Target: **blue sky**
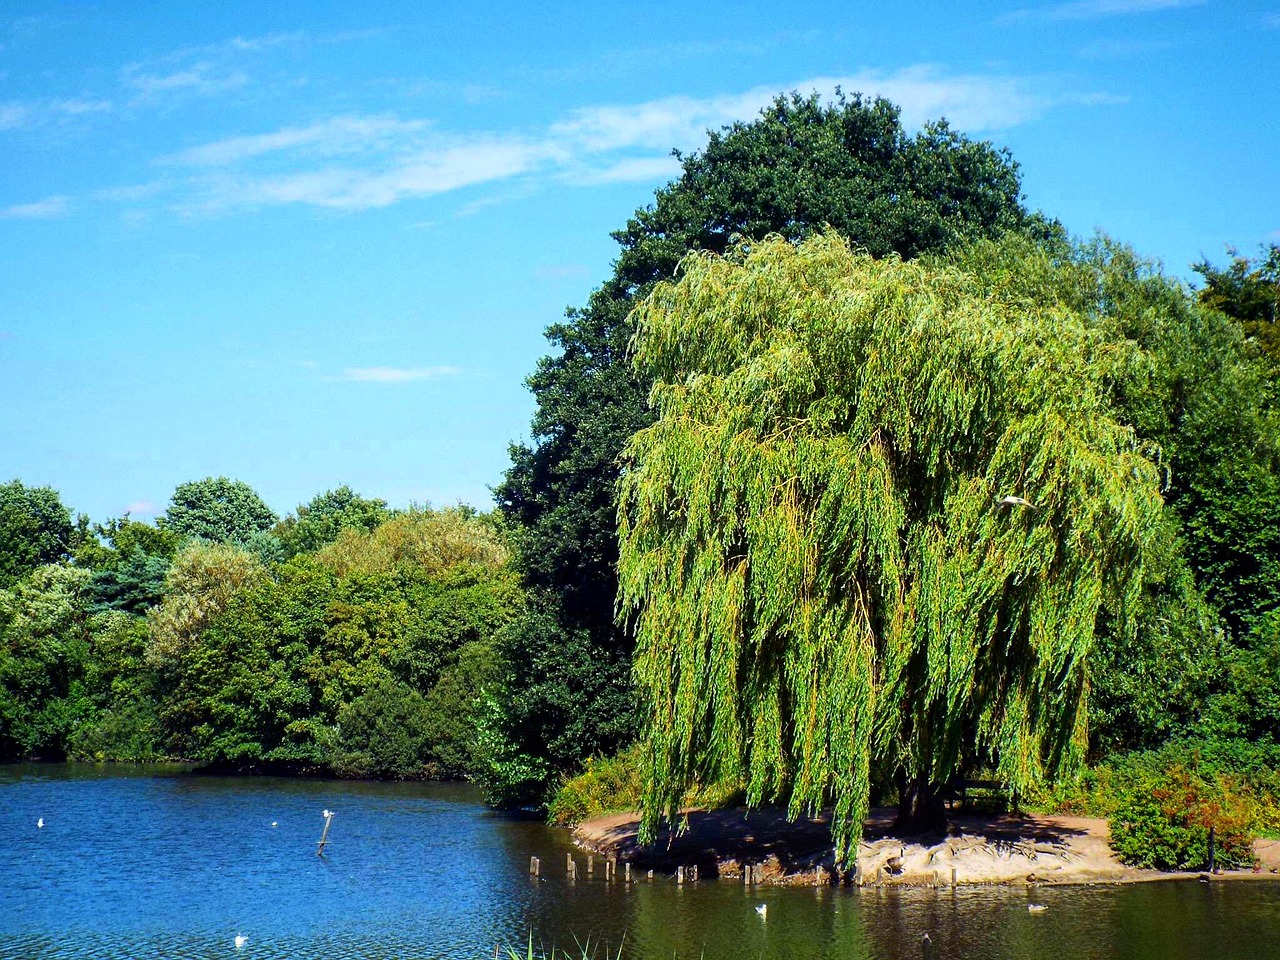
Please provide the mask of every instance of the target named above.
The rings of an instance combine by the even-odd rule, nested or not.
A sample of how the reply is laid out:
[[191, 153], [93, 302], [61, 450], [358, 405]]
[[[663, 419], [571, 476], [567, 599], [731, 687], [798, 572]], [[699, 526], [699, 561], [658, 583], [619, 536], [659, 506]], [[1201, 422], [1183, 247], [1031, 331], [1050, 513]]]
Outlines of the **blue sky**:
[[965, 133], [1008, 147], [1022, 167], [1027, 201], [1082, 234], [1100, 227], [1187, 278], [1189, 262], [1280, 239], [1280, 4], [1194, 0], [1070, 0], [1042, 3], [764, 4], [294, 3], [30, 4], [7, 0], [0, 15], [0, 478], [56, 487], [67, 504], [99, 521], [125, 512], [154, 516], [178, 483], [214, 474], [247, 480], [280, 513], [341, 482], [387, 501], [486, 504], [507, 462], [506, 444], [525, 435], [533, 403], [522, 382], [547, 348], [541, 332], [607, 276], [615, 250], [610, 235], [676, 171], [670, 148], [697, 149], [707, 128], [750, 117], [777, 92], [847, 89], [897, 101], [909, 126], [944, 116]]

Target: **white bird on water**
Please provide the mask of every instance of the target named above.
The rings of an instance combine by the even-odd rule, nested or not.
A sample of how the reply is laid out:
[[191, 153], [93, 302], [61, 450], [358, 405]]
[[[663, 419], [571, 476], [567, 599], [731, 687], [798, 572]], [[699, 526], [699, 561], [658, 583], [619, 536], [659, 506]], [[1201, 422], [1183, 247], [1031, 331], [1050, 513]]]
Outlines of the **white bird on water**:
[[278, 822], [274, 821], [270, 824], [273, 829], [278, 827]]
[[327, 809], [323, 810], [323, 815], [326, 819], [327, 818], [331, 817], [333, 815], [332, 812]]
[[37, 820], [37, 828], [42, 829], [44, 825], [44, 821], [42, 817]]
[[755, 907], [756, 912], [760, 915], [762, 919], [767, 919], [767, 904], [760, 904]]
[[1031, 903], [1032, 904], [1028, 904], [1028, 911], [1031, 913], [1042, 913], [1048, 910], [1047, 905]]
[[242, 950], [248, 941], [248, 937], [242, 934], [237, 934], [234, 939], [235, 949], [238, 950]]

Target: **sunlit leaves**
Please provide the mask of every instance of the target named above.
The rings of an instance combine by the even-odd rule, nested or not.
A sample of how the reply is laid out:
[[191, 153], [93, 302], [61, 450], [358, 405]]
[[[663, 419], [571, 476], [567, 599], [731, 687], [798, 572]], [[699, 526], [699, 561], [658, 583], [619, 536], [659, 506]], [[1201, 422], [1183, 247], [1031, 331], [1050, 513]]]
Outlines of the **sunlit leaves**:
[[[1025, 789], [1082, 758], [1087, 655], [1104, 604], [1122, 619], [1141, 588], [1143, 554], [1162, 506], [1153, 452], [1111, 411], [1109, 378], [1139, 350], [1078, 311], [1050, 285], [993, 284], [958, 265], [870, 259], [829, 233], [794, 246], [776, 237], [719, 256], [691, 255], [678, 282], [662, 285], [637, 309], [636, 364], [657, 381], [651, 396], [658, 422], [634, 436], [625, 450], [619, 514], [621, 604], [637, 633], [637, 675], [648, 704], [652, 778], [645, 805], [650, 827], [697, 781], [741, 776], [751, 802], [784, 799], [793, 814], [831, 804], [838, 848], [845, 853], [867, 808], [872, 767], [942, 785], [966, 757], [986, 759], [1015, 787]], [[1028, 274], [1054, 269], [1045, 252], [1022, 243]]]

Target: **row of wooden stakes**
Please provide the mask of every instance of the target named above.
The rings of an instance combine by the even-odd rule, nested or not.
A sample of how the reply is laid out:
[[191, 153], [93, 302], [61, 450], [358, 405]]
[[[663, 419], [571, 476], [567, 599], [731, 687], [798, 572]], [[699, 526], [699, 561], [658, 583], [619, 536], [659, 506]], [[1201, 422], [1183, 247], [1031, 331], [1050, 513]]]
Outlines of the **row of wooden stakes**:
[[[687, 882], [697, 882], [699, 878], [698, 865], [677, 866], [675, 873], [675, 881], [679, 886]], [[764, 878], [764, 865], [747, 865], [744, 869], [743, 879], [745, 884], [760, 883]], [[617, 870], [618, 864], [616, 856], [603, 859], [604, 869], [604, 880], [609, 881], [618, 880]], [[568, 879], [576, 881], [579, 877], [579, 868], [571, 853], [566, 853], [566, 874]], [[529, 875], [539, 878], [541, 869], [541, 859], [536, 856], [530, 856]], [[628, 862], [623, 863], [624, 872], [623, 883], [633, 883], [632, 865]], [[595, 857], [589, 854], [586, 859], [586, 873], [589, 877], [595, 874]], [[654, 869], [648, 869], [645, 880], [654, 881]]]

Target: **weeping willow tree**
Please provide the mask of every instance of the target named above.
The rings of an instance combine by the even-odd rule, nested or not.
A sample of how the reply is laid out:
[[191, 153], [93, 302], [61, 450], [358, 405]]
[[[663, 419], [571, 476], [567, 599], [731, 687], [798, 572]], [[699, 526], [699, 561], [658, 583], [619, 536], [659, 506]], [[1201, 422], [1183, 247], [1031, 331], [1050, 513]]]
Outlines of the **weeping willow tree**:
[[[794, 246], [777, 237], [718, 255], [691, 254], [678, 281], [661, 285], [636, 310], [635, 363], [656, 382], [650, 398], [659, 419], [629, 440], [620, 490], [620, 615], [637, 633], [636, 674], [646, 702], [649, 779], [643, 807], [649, 834], [695, 782], [736, 780], [746, 785], [748, 803], [785, 801], [793, 816], [830, 806], [838, 858], [845, 860], [867, 813], [872, 777], [896, 778], [909, 826], [935, 827], [943, 816], [942, 789], [964, 763], [980, 762], [1024, 792], [1080, 761], [1086, 739], [1087, 657], [1100, 609], [1122, 618], [1141, 590], [1144, 553], [1162, 507], [1157, 453], [1116, 418], [1108, 394], [1114, 382], [1145, 357], [1053, 294], [1052, 264], [1037, 263], [1034, 280], [984, 276], [955, 265], [870, 259], [828, 233]], [[1014, 258], [987, 257], [1007, 270]]]

